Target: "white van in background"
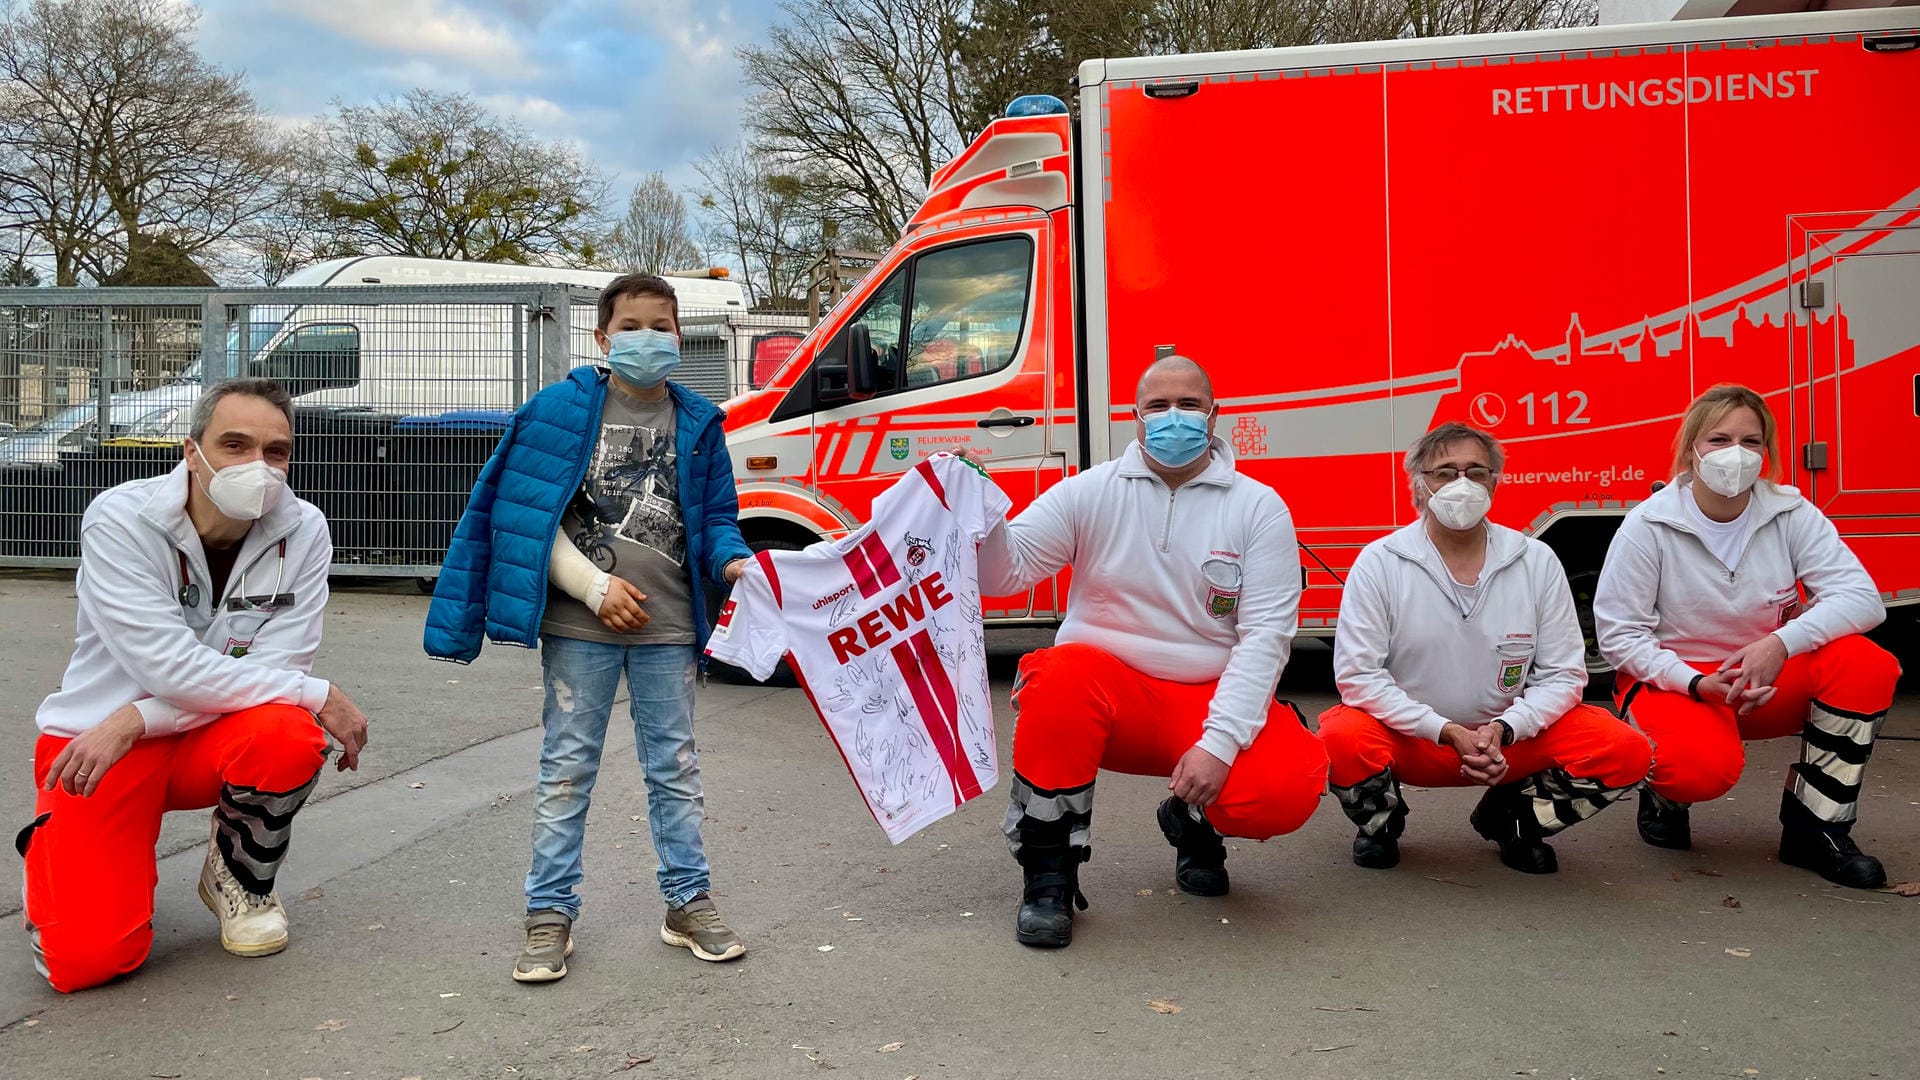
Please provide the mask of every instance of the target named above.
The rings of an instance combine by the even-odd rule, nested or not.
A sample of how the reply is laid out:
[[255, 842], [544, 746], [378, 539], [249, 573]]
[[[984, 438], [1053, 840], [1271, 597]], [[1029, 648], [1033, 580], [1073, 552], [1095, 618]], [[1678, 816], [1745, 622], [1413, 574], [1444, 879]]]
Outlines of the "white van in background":
[[[528, 383], [525, 312], [505, 304], [450, 303], [442, 304], [336, 305], [308, 303], [282, 309], [254, 309], [253, 323], [274, 322], [280, 326], [246, 367], [250, 373], [282, 381], [306, 406], [366, 408], [384, 412], [512, 409], [524, 397]], [[289, 288], [399, 285], [562, 284], [598, 290], [619, 276], [613, 272], [384, 256], [337, 259], [303, 269], [280, 283]], [[683, 323], [727, 318], [747, 311], [746, 291], [721, 270], [671, 275]], [[684, 362], [676, 378], [718, 400], [731, 396], [731, 341], [711, 341], [697, 334], [683, 344]], [[592, 341], [598, 310], [593, 304], [571, 304], [570, 349], [573, 364], [589, 363], [599, 354]]]
[[[300, 406], [405, 415], [509, 411], [525, 398], [529, 383], [526, 314], [507, 304], [423, 303], [414, 299], [404, 303], [254, 305], [249, 314], [248, 355], [238, 358], [242, 372], [283, 382]], [[760, 354], [784, 356], [806, 329], [803, 317], [749, 315], [745, 289], [722, 269], [670, 273], [683, 323], [683, 364], [674, 379], [720, 402], [748, 389]], [[325, 261], [291, 274], [276, 288], [295, 289], [497, 284], [563, 284], [597, 291], [618, 276], [614, 272], [393, 256], [358, 256]], [[125, 395], [126, 401], [152, 400], [152, 407], [115, 434], [140, 439], [170, 439], [184, 436], [201, 375], [196, 363], [171, 387]], [[590, 363], [600, 355], [593, 339], [598, 307], [574, 302], [568, 336], [572, 365]], [[238, 352], [242, 334], [229, 331], [229, 353]]]

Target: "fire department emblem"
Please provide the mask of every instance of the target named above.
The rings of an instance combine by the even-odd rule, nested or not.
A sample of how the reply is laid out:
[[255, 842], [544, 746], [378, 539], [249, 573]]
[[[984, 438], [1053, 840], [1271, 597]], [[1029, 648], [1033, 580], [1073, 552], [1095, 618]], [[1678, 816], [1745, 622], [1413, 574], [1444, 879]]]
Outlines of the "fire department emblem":
[[893, 460], [905, 460], [909, 453], [909, 439], [905, 437], [890, 437], [889, 442], [889, 449]]
[[1235, 612], [1240, 598], [1243, 579], [1242, 570], [1238, 564], [1223, 559], [1208, 559], [1202, 566], [1202, 573], [1207, 586], [1205, 609], [1209, 617], [1223, 621]]
[[1502, 659], [1498, 688], [1502, 694], [1510, 694], [1516, 691], [1523, 681], [1528, 664], [1525, 659]]
[[1231, 441], [1237, 456], [1244, 458], [1264, 456], [1267, 452], [1267, 427], [1249, 416], [1240, 418], [1231, 431]]
[[904, 536], [907, 544], [906, 561], [910, 567], [921, 567], [932, 554], [930, 539], [918, 538], [909, 533]]

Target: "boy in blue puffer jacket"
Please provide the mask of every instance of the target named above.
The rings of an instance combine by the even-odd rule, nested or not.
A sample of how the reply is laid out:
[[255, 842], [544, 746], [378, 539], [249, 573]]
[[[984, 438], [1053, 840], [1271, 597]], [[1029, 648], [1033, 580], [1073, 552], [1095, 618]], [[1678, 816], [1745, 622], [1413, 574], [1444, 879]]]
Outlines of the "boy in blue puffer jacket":
[[699, 394], [666, 380], [679, 362], [678, 305], [672, 286], [659, 277], [634, 274], [613, 280], [601, 294], [596, 338], [612, 370], [580, 367], [521, 406], [474, 488], [438, 577], [425, 632], [425, 651], [437, 658], [471, 663], [486, 639], [541, 649], [545, 689], [544, 736], [536, 797], [532, 868], [527, 879], [527, 940], [511, 974], [519, 982], [550, 982], [565, 976], [578, 900], [586, 816], [622, 671], [627, 675], [638, 755], [646, 777], [659, 884], [667, 904], [661, 939], [710, 962], [736, 959], [746, 948], [714, 908], [701, 833], [703, 801], [692, 727], [695, 676], [708, 634], [706, 588], [727, 589], [751, 555], [738, 529], [735, 484], [717, 407]]

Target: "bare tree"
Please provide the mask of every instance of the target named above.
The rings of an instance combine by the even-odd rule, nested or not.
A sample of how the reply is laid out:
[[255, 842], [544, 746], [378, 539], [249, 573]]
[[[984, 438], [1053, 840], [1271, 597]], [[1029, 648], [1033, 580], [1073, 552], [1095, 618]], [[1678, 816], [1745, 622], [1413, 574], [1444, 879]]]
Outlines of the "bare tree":
[[301, 200], [327, 234], [324, 244], [340, 251], [521, 263], [562, 254], [591, 263], [607, 184], [580, 152], [565, 144], [541, 142], [517, 123], [499, 118], [469, 97], [415, 90], [400, 98], [365, 106], [335, 105], [335, 113], [316, 122], [308, 133], [313, 168]]
[[688, 208], [682, 196], [674, 191], [661, 172], [652, 172], [636, 184], [629, 197], [625, 212], [600, 246], [598, 254], [602, 265], [623, 271], [659, 274], [672, 270], [693, 268], [702, 261], [701, 250], [692, 237]]
[[1459, 34], [1485, 33], [1592, 24], [1598, 15], [1595, 0], [1401, 0], [1386, 7], [1390, 10], [1398, 9], [1401, 14], [1399, 28], [1400, 36], [1425, 37]]
[[1080, 61], [1093, 57], [1175, 54], [1528, 29], [1589, 24], [1595, 20], [1595, 0], [974, 0], [957, 31], [958, 50], [977, 107], [986, 108], [1022, 92], [1060, 93]]
[[[1090, 58], [1231, 50], [1583, 24], [1594, 18], [1594, 0], [782, 0], [783, 20], [772, 29], [767, 45], [742, 50], [745, 79], [758, 90], [746, 119], [753, 153], [780, 163], [777, 172], [804, 178], [809, 200], [855, 228], [891, 241], [921, 202], [931, 176], [1020, 93], [1064, 94], [1080, 62]], [[707, 195], [730, 222], [743, 217], [716, 189], [739, 190], [710, 176]]]
[[710, 152], [693, 163], [703, 182], [695, 194], [711, 248], [737, 261], [743, 272], [743, 282], [761, 307], [798, 307], [805, 290], [805, 267], [818, 250], [831, 215], [819, 193], [824, 186], [799, 173], [771, 168], [769, 157], [744, 145]]
[[924, 195], [930, 175], [964, 147], [959, 118], [966, 109], [964, 74], [949, 62], [956, 27], [968, 0], [782, 0], [787, 21], [772, 28], [767, 46], [745, 48], [740, 55], [746, 80], [757, 89], [746, 121], [759, 149], [779, 159], [801, 163], [825, 203], [854, 206], [877, 231], [896, 237]]
[[98, 281], [119, 270], [134, 250], [154, 250], [157, 244], [189, 256], [223, 240], [266, 207], [282, 162], [241, 74], [224, 72], [200, 60], [192, 46], [197, 10], [165, 0], [34, 0], [8, 9], [0, 26], [0, 219], [39, 238], [51, 251], [58, 284], [76, 284], [84, 273]]
[[316, 186], [310, 175], [293, 175], [282, 185], [272, 209], [249, 222], [235, 236], [236, 243], [228, 253], [228, 262], [233, 275], [266, 284], [276, 284], [295, 271], [312, 263], [358, 253], [358, 248], [335, 230], [318, 207]]

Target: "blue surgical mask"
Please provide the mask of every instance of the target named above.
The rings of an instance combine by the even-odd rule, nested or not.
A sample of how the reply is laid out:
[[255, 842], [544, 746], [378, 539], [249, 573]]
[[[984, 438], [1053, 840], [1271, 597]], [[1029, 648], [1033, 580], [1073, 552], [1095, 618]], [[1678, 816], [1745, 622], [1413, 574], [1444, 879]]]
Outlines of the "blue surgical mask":
[[1142, 417], [1145, 429], [1144, 451], [1157, 462], [1169, 468], [1180, 468], [1194, 461], [1208, 450], [1210, 439], [1207, 428], [1209, 413], [1170, 407], [1162, 412]]
[[609, 335], [610, 347], [607, 359], [614, 372], [625, 381], [643, 389], [657, 386], [668, 378], [678, 366], [681, 360], [678, 337], [673, 333], [650, 329], [615, 332]]

